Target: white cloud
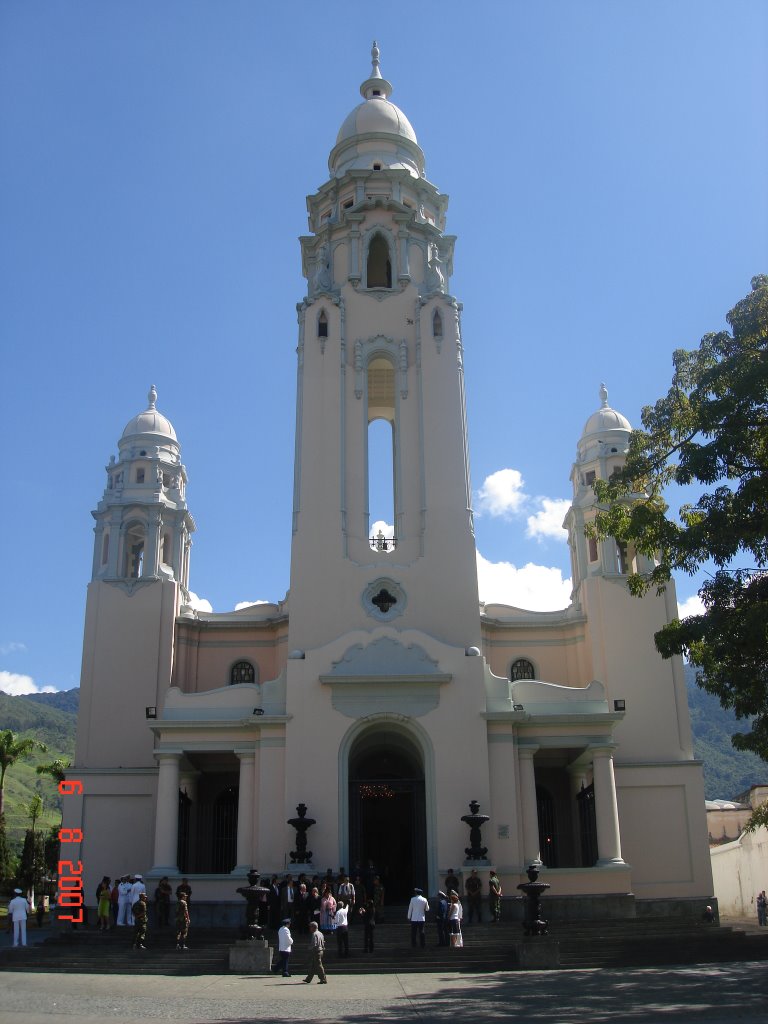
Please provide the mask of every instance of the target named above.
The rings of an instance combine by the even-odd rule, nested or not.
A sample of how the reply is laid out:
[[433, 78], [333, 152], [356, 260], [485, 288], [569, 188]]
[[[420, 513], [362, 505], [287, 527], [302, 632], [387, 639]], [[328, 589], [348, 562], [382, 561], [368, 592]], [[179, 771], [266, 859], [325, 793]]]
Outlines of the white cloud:
[[478, 550], [477, 555], [478, 580], [480, 599], [487, 604], [505, 604], [534, 611], [549, 611], [562, 609], [569, 605], [572, 583], [570, 578], [564, 579], [559, 568], [542, 566], [529, 563], [520, 568], [508, 562], [493, 563], [484, 558]]
[[0, 645], [0, 655], [4, 656], [13, 653], [24, 653], [28, 650], [24, 643], [11, 641], [7, 643]]
[[540, 541], [544, 538], [550, 538], [558, 540], [567, 540], [567, 531], [561, 526], [571, 503], [566, 499], [552, 499], [544, 497], [537, 500], [541, 503], [541, 508], [527, 519], [527, 526], [526, 535]]
[[209, 601], [201, 598], [193, 592], [189, 591], [189, 606], [197, 611], [212, 613], [213, 609]]
[[528, 498], [524, 491], [524, 481], [520, 471], [509, 468], [505, 468], [497, 471], [486, 478], [477, 494], [476, 511], [480, 514], [488, 514], [495, 517], [499, 516], [508, 518], [521, 512]]
[[13, 696], [38, 693], [52, 693], [57, 692], [56, 688], [52, 686], [46, 686], [42, 687], [38, 686], [30, 676], [0, 670], [0, 691]]
[[269, 604], [270, 602], [266, 600], [259, 599], [257, 600], [252, 600], [239, 602], [235, 604], [234, 610], [237, 611], [241, 610], [245, 608], [250, 607], [257, 605]]
[[394, 525], [382, 520], [378, 520], [372, 524], [369, 536], [376, 537], [381, 530], [383, 536], [390, 539], [394, 537]]
[[701, 599], [698, 594], [694, 594], [682, 602], [678, 602], [678, 615], [681, 620], [689, 616], [703, 614], [706, 609]]

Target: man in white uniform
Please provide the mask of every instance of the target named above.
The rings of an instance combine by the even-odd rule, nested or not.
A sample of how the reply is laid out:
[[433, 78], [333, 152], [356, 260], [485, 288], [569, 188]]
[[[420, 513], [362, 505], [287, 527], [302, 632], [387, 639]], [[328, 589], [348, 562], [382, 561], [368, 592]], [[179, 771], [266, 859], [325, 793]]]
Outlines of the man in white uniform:
[[133, 920], [131, 908], [131, 895], [132, 885], [127, 876], [123, 876], [118, 886], [118, 913], [117, 926], [127, 926], [133, 924]]
[[415, 888], [413, 897], [411, 898], [407, 914], [408, 919], [411, 923], [411, 942], [412, 948], [416, 948], [417, 944], [417, 935], [419, 936], [421, 948], [424, 949], [426, 944], [425, 933], [425, 928], [426, 914], [430, 908], [421, 888]]
[[27, 900], [23, 897], [21, 889], [16, 888], [14, 898], [9, 901], [8, 908], [8, 915], [13, 923], [13, 947], [27, 946], [26, 937], [26, 926], [29, 907]]

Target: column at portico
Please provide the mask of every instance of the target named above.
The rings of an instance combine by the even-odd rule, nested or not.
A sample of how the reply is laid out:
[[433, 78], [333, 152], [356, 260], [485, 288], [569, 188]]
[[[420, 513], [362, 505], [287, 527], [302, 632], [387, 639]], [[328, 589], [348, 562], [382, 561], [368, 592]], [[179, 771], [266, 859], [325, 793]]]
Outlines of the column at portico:
[[156, 754], [159, 764], [155, 823], [155, 836], [153, 874], [166, 875], [178, 874], [177, 856], [178, 842], [179, 778], [179, 767], [182, 751], [164, 751]]
[[593, 768], [598, 856], [597, 866], [625, 865], [621, 853], [620, 833], [613, 759], [614, 743], [600, 746], [589, 747], [593, 757]]
[[572, 830], [574, 845], [577, 857], [581, 854], [581, 829], [579, 796], [583, 788], [586, 788], [588, 784], [587, 765], [578, 764], [567, 767], [570, 783], [571, 810]]
[[254, 782], [255, 776], [255, 750], [251, 748], [243, 750], [235, 749], [235, 753], [240, 762], [236, 854], [236, 865], [232, 873], [238, 875], [246, 874], [254, 866], [253, 845], [254, 806], [255, 790]]
[[540, 846], [534, 763], [534, 755], [539, 749], [538, 745], [518, 745], [518, 754], [522, 820], [523, 851], [524, 867], [532, 862], [540, 860]]

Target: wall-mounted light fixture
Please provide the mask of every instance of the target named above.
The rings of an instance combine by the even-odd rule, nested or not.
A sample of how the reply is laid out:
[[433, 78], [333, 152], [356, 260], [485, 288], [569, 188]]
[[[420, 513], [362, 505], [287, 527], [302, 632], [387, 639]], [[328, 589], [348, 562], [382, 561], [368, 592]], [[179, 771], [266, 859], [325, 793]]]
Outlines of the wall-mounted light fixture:
[[513, 704], [513, 710], [516, 711], [524, 711], [524, 706], [521, 704]]
[[266, 713], [264, 709], [260, 707], [256, 707], [253, 711], [253, 715], [258, 716], [262, 716]]
[[616, 699], [613, 701], [614, 711], [619, 712], [624, 712], [626, 709], [626, 701], [623, 699]]
[[147, 706], [145, 709], [145, 715], [146, 719], [157, 719], [157, 708], [154, 706]]

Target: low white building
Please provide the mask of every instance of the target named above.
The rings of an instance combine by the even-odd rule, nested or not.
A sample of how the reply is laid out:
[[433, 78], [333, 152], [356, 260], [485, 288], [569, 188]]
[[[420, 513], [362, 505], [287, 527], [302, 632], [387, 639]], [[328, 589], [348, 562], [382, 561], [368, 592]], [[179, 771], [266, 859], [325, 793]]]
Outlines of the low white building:
[[[595, 512], [592, 484], [623, 463], [631, 427], [609, 404], [606, 389], [577, 441], [567, 525], [574, 587], [570, 607], [548, 614], [479, 604], [464, 395], [461, 305], [451, 292], [455, 237], [445, 233], [448, 199], [426, 177], [423, 153], [407, 117], [394, 105], [374, 47], [372, 68], [329, 156], [329, 179], [307, 200], [310, 232], [300, 242], [307, 293], [299, 303], [294, 504], [290, 593], [284, 602], [222, 614], [202, 614], [189, 607], [191, 517], [179, 441], [151, 391], [149, 405], [124, 428], [95, 517], [94, 557], [87, 605], [75, 774], [85, 793], [66, 802], [67, 825], [82, 827], [86, 893], [104, 873], [189, 876], [197, 902], [229, 902], [249, 866], [268, 873], [290, 869], [296, 834], [287, 821], [302, 802], [315, 822], [308, 837], [317, 870], [374, 863], [391, 899], [402, 899], [415, 883], [433, 893], [449, 867], [461, 868], [470, 834], [461, 819], [474, 799], [489, 818], [481, 833], [486, 857], [465, 863], [486, 875], [493, 865], [510, 895], [533, 859], [543, 858], [552, 891], [589, 913], [699, 912], [712, 895], [701, 766], [694, 758], [681, 660], [661, 660], [652, 635], [676, 614], [674, 587], [639, 600], [629, 595], [626, 574], [644, 558], [614, 542], [587, 540], [583, 528]], [[369, 507], [373, 472], [392, 480], [390, 509]], [[384, 429], [391, 444], [384, 465], [371, 465], [371, 432]], [[390, 536], [371, 534], [378, 518], [391, 523]], [[258, 473], [258, 448], [243, 452]]]

